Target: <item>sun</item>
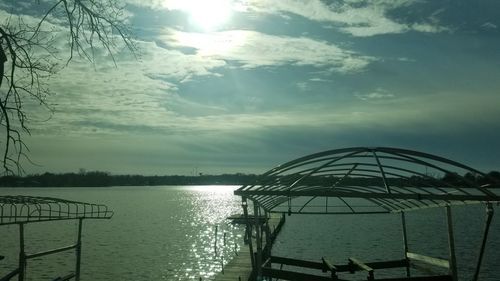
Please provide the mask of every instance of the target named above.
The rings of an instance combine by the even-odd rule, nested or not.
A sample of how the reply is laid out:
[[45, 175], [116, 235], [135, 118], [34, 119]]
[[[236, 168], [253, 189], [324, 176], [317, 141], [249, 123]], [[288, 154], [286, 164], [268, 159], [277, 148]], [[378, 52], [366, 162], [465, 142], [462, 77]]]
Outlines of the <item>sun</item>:
[[203, 0], [199, 1], [187, 1], [194, 3], [188, 11], [191, 21], [198, 26], [205, 30], [210, 31], [215, 29], [219, 27], [226, 22], [230, 18], [231, 12], [231, 6], [229, 0], [211, 0], [209, 1]]
[[222, 25], [228, 21], [231, 16], [231, 0], [171, 0], [167, 0], [164, 5], [169, 9], [174, 10], [181, 10], [187, 13], [190, 23], [205, 31], [213, 31], [217, 29]]

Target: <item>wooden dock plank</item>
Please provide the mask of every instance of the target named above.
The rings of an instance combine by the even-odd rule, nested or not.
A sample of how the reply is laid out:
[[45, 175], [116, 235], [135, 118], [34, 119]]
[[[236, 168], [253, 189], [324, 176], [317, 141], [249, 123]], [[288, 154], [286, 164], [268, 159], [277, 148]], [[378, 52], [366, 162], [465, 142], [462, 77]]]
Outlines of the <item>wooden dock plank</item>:
[[[248, 245], [246, 245], [240, 249], [237, 256], [236, 256], [229, 262], [225, 265], [223, 271], [218, 273], [215, 277], [214, 281], [245, 281], [249, 280], [252, 272], [252, 268], [250, 255], [250, 251]], [[272, 231], [276, 230], [276, 232], [280, 230], [279, 226], [282, 216], [281, 214], [271, 214], [269, 220], [269, 226]], [[276, 236], [278, 233], [271, 233], [272, 236]], [[256, 244], [254, 239], [253, 241], [254, 249]], [[263, 243], [265, 244], [265, 239], [263, 239]]]

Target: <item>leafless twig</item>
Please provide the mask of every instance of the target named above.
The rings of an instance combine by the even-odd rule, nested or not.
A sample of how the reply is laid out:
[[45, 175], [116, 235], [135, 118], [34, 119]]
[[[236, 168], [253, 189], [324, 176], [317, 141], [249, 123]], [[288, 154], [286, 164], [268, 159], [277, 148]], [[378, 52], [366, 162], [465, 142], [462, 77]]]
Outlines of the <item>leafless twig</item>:
[[[29, 159], [27, 154], [28, 148], [23, 140], [23, 136], [31, 134], [28, 125], [30, 113], [24, 106], [29, 100], [35, 100], [39, 105], [50, 109], [46, 102], [50, 91], [46, 82], [48, 77], [57, 71], [57, 57], [61, 52], [54, 45], [56, 39], [54, 30], [45, 30], [44, 27], [50, 25], [49, 20], [54, 17], [66, 24], [60, 27], [59, 33], [67, 33], [69, 52], [65, 59], [65, 65], [69, 64], [75, 55], [82, 57], [93, 63], [95, 58], [95, 50], [102, 48], [109, 54], [116, 66], [114, 54], [118, 52], [123, 45], [134, 54], [136, 49], [126, 27], [122, 8], [117, 0], [54, 0], [53, 6], [49, 6], [36, 25], [30, 25], [23, 22], [23, 17], [11, 18], [0, 24], [0, 128], [2, 132], [0, 136], [1, 162], [4, 174], [22, 173], [21, 158]], [[42, 7], [38, 2], [33, 0], [33, 8]]]

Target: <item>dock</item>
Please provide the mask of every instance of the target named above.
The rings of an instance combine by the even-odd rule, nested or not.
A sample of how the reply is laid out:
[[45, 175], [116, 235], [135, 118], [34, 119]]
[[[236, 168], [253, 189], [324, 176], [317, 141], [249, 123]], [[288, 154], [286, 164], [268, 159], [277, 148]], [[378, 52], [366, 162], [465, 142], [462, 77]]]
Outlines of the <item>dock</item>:
[[[245, 245], [238, 251], [238, 255], [233, 258], [229, 263], [224, 266], [223, 270], [216, 275], [214, 280], [219, 281], [248, 281], [252, 275], [252, 256], [256, 256], [256, 249], [250, 245], [257, 245], [256, 237], [253, 236], [259, 236], [254, 233], [252, 235], [252, 241], [249, 245]], [[266, 231], [269, 235], [269, 239], [265, 238], [263, 242], [264, 252], [268, 251], [270, 252], [271, 248], [285, 221], [285, 215], [277, 213], [271, 213], [266, 221], [259, 217], [259, 221], [264, 225], [268, 226], [268, 232]], [[252, 247], [253, 255], [249, 254]]]

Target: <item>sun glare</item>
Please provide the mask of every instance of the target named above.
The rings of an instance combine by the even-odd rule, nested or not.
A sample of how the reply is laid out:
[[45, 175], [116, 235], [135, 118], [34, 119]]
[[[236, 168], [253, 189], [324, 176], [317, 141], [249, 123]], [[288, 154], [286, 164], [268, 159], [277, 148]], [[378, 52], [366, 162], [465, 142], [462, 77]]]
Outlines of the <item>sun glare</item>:
[[164, 5], [169, 9], [182, 10], [188, 14], [190, 22], [205, 31], [213, 31], [229, 20], [231, 13], [231, 4], [230, 0], [179, 0], [169, 1], [167, 0]]

